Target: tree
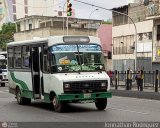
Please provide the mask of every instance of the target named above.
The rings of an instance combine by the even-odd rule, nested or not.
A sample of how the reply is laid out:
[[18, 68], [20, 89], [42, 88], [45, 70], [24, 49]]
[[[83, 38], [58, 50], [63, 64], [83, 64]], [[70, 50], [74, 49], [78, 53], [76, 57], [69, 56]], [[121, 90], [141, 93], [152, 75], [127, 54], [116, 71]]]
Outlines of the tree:
[[7, 23], [4, 23], [2, 26], [2, 30], [0, 30], [0, 47], [2, 50], [6, 50], [6, 44], [10, 42], [14, 41], [14, 32], [16, 32], [16, 27], [14, 23], [9, 23], [11, 22]]
[[110, 19], [106, 20], [108, 21], [103, 21], [102, 24], [112, 24], [112, 20]]
[[105, 21], [103, 22], [101, 23], [103, 24], [112, 24], [112, 21]]

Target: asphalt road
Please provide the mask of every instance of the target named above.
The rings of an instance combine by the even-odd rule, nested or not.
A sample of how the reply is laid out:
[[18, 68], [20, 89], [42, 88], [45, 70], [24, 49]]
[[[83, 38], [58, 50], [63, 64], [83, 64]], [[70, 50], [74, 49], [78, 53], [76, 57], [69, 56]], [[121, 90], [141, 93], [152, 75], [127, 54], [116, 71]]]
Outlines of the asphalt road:
[[0, 87], [0, 122], [97, 122], [120, 121], [124, 122], [135, 121], [149, 121], [156, 122], [156, 121], [160, 122], [160, 101], [155, 100], [139, 99], [135, 98], [119, 97], [114, 96], [110, 99], [108, 101], [108, 106], [105, 111], [98, 111], [93, 103], [83, 104], [68, 104], [66, 110], [66, 112], [62, 113], [57, 113], [47, 104], [42, 103], [38, 102], [32, 102], [32, 104], [28, 106], [26, 106], [18, 105], [15, 98], [14, 99], [14, 95], [8, 93], [8, 88], [6, 87]]

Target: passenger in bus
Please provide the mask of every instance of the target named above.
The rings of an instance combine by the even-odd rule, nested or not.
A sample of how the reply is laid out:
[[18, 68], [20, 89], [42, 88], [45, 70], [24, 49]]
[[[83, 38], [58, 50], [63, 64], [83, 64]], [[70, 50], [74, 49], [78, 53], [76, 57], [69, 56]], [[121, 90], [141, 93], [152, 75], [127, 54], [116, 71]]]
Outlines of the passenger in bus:
[[113, 86], [114, 86], [113, 83], [113, 73], [110, 69], [107, 73], [110, 78], [110, 85]]
[[78, 62], [74, 59], [70, 61], [72, 62], [69, 64], [74, 65], [78, 65]]
[[29, 57], [25, 57], [24, 60], [24, 65], [25, 67], [29, 67]]

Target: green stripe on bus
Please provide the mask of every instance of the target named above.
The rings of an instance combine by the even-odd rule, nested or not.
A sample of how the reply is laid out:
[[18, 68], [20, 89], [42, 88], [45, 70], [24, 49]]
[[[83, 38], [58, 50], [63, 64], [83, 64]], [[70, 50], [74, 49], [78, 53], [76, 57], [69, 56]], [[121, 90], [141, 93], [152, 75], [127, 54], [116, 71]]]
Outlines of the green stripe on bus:
[[15, 79], [15, 75], [14, 72], [10, 72], [11, 77], [14, 82], [19, 84], [20, 85], [22, 89], [26, 90], [30, 90], [29, 89], [26, 83], [23, 81], [16, 78]]

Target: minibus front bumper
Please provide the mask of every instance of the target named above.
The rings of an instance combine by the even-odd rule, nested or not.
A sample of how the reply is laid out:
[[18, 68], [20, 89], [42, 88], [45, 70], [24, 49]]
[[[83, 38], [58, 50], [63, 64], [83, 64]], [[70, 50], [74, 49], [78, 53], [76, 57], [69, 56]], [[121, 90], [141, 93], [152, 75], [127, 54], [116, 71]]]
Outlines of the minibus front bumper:
[[107, 92], [101, 92], [87, 93], [72, 94], [66, 94], [58, 95], [59, 102], [60, 101], [77, 101], [90, 100], [94, 100], [100, 98], [111, 98], [112, 97], [112, 93], [109, 91]]

